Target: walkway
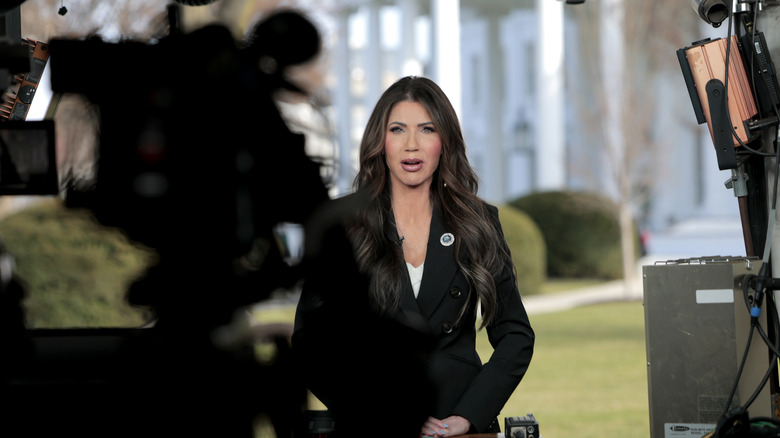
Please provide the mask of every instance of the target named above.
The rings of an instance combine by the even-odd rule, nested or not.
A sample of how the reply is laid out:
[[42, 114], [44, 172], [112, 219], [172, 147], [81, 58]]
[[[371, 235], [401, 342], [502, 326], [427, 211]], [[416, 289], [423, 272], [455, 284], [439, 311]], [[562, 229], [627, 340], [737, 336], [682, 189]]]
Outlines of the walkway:
[[552, 293], [540, 295], [531, 295], [522, 299], [529, 315], [557, 312], [574, 308], [581, 306], [613, 301], [632, 301], [641, 300], [643, 296], [641, 282], [636, 282], [627, 290], [625, 283], [620, 279], [595, 286], [577, 289], [567, 292]]

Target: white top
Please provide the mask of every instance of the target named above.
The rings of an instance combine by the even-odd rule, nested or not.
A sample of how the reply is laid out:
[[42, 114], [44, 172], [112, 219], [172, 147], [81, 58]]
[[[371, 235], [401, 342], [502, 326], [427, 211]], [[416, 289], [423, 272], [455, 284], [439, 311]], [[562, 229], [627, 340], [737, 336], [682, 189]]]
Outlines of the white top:
[[411, 281], [415, 297], [416, 298], [418, 296], [424, 268], [424, 261], [420, 266], [415, 268], [412, 264], [406, 262], [407, 267]]

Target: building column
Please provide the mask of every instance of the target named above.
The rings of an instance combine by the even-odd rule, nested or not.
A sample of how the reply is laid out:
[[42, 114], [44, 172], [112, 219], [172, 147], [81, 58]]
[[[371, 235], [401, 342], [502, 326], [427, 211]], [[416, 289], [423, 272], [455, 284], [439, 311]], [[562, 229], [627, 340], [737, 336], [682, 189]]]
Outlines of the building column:
[[431, 13], [433, 28], [433, 72], [432, 77], [438, 84], [449, 98], [459, 117], [461, 116], [461, 86], [460, 27], [460, 0], [431, 0]]
[[418, 8], [417, 6], [418, 0], [400, 0], [399, 4], [401, 12], [400, 29], [400, 36], [401, 40], [400, 49], [400, 72], [399, 76], [421, 75], [423, 71], [422, 65], [417, 56], [416, 49], [416, 19], [418, 15]]
[[373, 109], [379, 97], [383, 91], [382, 80], [382, 50], [381, 36], [382, 30], [378, 0], [370, 0], [367, 4], [367, 47], [365, 48], [366, 62], [366, 86], [365, 103], [368, 113]]
[[623, 0], [602, 0], [600, 7], [600, 48], [603, 88], [600, 92], [604, 94], [605, 102], [605, 118], [608, 122], [605, 127], [606, 159], [607, 163], [611, 163], [609, 170], [609, 177], [604, 181], [607, 193], [621, 199], [622, 184], [627, 183], [628, 178], [618, 176], [627, 170], [623, 168], [625, 151], [624, 146], [623, 120], [624, 80], [624, 42], [623, 29], [624, 15]]
[[491, 202], [500, 203], [504, 202], [508, 182], [506, 178], [507, 170], [507, 160], [504, 136], [504, 74], [503, 51], [500, 36], [500, 14], [496, 12], [488, 12], [487, 19], [487, 62], [490, 67], [487, 71], [490, 87], [488, 87], [487, 106], [488, 139], [489, 143], [487, 147], [490, 173], [481, 177], [486, 179], [488, 190], [482, 196]]
[[539, 27], [540, 45], [538, 52], [537, 74], [538, 92], [537, 100], [538, 114], [536, 133], [536, 165], [538, 179], [535, 186], [540, 190], [554, 190], [564, 188], [566, 181], [565, 130], [563, 96], [563, 48], [564, 44], [563, 19], [563, 1], [536, 0]]

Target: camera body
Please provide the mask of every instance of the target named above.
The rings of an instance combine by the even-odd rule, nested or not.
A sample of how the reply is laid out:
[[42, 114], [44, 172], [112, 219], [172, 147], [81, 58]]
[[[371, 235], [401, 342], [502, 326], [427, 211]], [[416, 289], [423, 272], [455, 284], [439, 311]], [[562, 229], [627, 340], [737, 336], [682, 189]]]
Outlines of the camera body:
[[539, 438], [539, 426], [538, 422], [532, 413], [528, 413], [526, 416], [512, 417], [505, 417], [505, 436], [509, 438]]

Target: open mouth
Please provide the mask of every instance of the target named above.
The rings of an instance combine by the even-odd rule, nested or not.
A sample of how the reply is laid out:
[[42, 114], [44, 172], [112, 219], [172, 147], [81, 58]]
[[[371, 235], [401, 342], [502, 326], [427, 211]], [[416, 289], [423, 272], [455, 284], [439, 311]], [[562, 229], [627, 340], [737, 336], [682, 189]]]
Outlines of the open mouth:
[[422, 167], [422, 160], [413, 158], [408, 158], [410, 159], [405, 159], [401, 161], [401, 165], [402, 169], [408, 172], [414, 172], [419, 171]]

